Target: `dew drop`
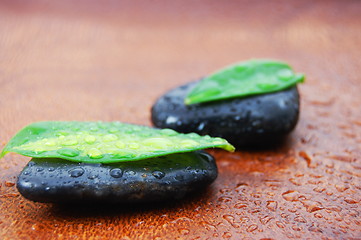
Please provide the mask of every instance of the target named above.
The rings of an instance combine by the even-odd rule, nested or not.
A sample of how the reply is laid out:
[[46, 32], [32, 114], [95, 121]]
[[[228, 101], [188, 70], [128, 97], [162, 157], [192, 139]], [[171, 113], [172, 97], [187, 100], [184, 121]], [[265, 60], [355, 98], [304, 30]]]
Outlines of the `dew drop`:
[[139, 149], [140, 148], [139, 144], [135, 143], [130, 143], [129, 146], [130, 149]]
[[111, 142], [117, 140], [118, 138], [116, 135], [112, 134], [108, 134], [106, 135], [101, 139], [105, 142]]
[[96, 138], [94, 136], [90, 135], [84, 137], [84, 141], [88, 144], [93, 144], [96, 140]]
[[177, 132], [171, 129], [162, 129], [161, 132], [162, 135], [167, 136], [174, 136], [178, 134]]
[[103, 156], [100, 150], [96, 148], [93, 148], [89, 149], [87, 153], [90, 158], [94, 159], [98, 159], [103, 157]]
[[278, 86], [276, 85], [278, 84], [272, 83], [258, 83], [257, 86], [259, 89], [264, 90], [270, 90]]
[[299, 195], [297, 191], [287, 191], [283, 193], [282, 194], [283, 198], [288, 201], [298, 201]]
[[162, 179], [165, 175], [165, 173], [160, 171], [155, 171], [153, 172], [152, 173], [152, 174], [155, 178], [160, 179]]
[[55, 168], [54, 167], [50, 167], [49, 166], [48, 171], [51, 172], [55, 171]]
[[277, 75], [279, 79], [279, 80], [284, 81], [289, 81], [293, 75], [293, 74], [292, 70], [288, 69], [283, 69], [279, 71], [278, 71]]
[[154, 138], [149, 138], [143, 141], [142, 144], [146, 146], [159, 149], [164, 149], [162, 148], [168, 147], [173, 145], [171, 141], [165, 138], [161, 137], [152, 137]]
[[121, 141], [117, 141], [115, 144], [115, 146], [118, 148], [123, 149], [127, 146], [126, 145], [125, 143]]
[[78, 150], [69, 148], [60, 148], [62, 149], [58, 149], [57, 152], [58, 154], [69, 157], [74, 157], [79, 155], [80, 154]]
[[84, 169], [80, 167], [75, 167], [77, 168], [70, 169], [68, 172], [71, 177], [79, 177], [83, 175], [85, 171]]
[[78, 144], [78, 141], [74, 138], [65, 138], [65, 139], [61, 141], [61, 145], [68, 146], [72, 146]]
[[115, 169], [111, 169], [109, 173], [110, 175], [111, 176], [115, 178], [119, 178], [122, 177], [123, 173], [123, 171], [119, 168], [113, 168]]
[[180, 142], [180, 146], [183, 148], [188, 148], [198, 145], [198, 143], [196, 141], [188, 139], [189, 140], [184, 140]]

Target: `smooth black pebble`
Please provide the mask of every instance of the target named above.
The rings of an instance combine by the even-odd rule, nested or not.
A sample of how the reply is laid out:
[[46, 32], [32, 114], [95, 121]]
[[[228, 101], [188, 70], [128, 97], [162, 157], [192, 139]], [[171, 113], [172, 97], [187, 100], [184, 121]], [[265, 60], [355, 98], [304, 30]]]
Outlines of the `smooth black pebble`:
[[282, 140], [286, 135], [294, 129], [297, 123], [299, 114], [299, 94], [296, 86], [277, 92], [252, 96], [244, 98], [236, 98], [199, 104], [185, 105], [184, 100], [189, 91], [193, 88], [196, 82], [194, 82], [171, 90], [157, 100], [152, 109], [152, 121], [155, 126], [159, 128], [170, 128], [183, 133], [195, 132], [204, 135], [209, 135], [213, 137], [220, 137], [224, 138], [237, 147], [256, 147], [261, 146], [265, 147], [276, 144]]
[[[218, 173], [216, 164], [214, 158], [204, 151], [198, 151], [194, 152], [174, 154], [161, 157], [130, 162], [125, 162], [110, 164], [97, 164], [79, 163], [58, 159], [33, 158], [20, 174], [18, 178], [17, 187], [20, 193], [27, 199], [39, 202], [65, 203], [70, 202], [108, 202], [112, 203], [123, 202], [136, 202], [159, 201], [170, 199], [179, 199], [191, 192], [204, 188], [215, 180]], [[44, 169], [39, 172], [38, 169]]]

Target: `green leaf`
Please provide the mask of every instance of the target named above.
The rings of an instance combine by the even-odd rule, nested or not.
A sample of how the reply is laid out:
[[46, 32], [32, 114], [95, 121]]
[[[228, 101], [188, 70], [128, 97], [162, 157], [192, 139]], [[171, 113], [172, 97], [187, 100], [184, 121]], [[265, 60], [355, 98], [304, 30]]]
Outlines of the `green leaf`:
[[24, 128], [13, 137], [5, 147], [1, 153], [0, 158], [9, 152], [15, 152], [26, 156], [38, 158], [59, 158], [78, 162], [101, 163], [107, 163], [127, 161], [132, 161], [166, 155], [174, 153], [187, 152], [208, 148], [222, 148], [229, 151], [234, 151], [234, 147], [225, 140], [221, 138], [213, 138], [209, 136], [201, 136], [194, 133], [184, 134], [178, 133], [170, 129], [157, 129], [148, 127], [117, 122], [72, 122], [50, 121], [48, 122], [39, 122], [31, 124]]
[[282, 90], [304, 81], [304, 74], [295, 73], [288, 64], [281, 62], [269, 60], [250, 60], [229, 66], [203, 79], [190, 91], [185, 99], [185, 104], [190, 104], [201, 103], [238, 97], [243, 97], [258, 94], [263, 94]]

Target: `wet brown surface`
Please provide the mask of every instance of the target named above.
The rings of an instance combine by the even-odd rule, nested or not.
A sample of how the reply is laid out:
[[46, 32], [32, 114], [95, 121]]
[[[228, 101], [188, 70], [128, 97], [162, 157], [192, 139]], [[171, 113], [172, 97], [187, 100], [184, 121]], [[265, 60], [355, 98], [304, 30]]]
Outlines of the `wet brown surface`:
[[361, 1], [234, 1], [225, 5], [218, 1], [144, 1], [104, 2], [99, 4], [94, 1], [79, 1], [75, 4], [67, 1], [50, 2], [44, 1], [0, 1], [0, 137], [2, 146], [22, 127], [34, 121], [47, 120], [88, 120], [119, 121], [150, 125], [150, 108], [155, 99], [168, 89], [198, 78], [220, 67], [236, 61], [261, 57], [281, 59], [290, 63], [297, 71], [307, 73], [307, 82], [300, 87], [302, 102], [300, 122], [286, 143], [276, 149], [230, 153], [212, 150], [217, 160], [220, 173], [215, 183], [207, 190], [177, 203], [157, 204], [150, 206], [83, 206], [63, 207], [30, 202], [19, 196], [14, 184], [17, 176], [30, 158], [10, 154], [0, 161], [0, 239], [165, 239], [169, 238], [190, 239], [252, 239], [273, 238], [352, 239], [361, 237], [361, 96], [361, 63], [360, 59], [361, 41]]

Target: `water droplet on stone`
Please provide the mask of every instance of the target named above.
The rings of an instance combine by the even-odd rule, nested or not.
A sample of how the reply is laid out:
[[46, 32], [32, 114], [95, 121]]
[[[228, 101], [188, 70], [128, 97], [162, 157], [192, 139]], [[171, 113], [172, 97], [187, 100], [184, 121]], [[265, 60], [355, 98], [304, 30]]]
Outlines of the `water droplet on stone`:
[[165, 175], [165, 173], [160, 171], [153, 171], [152, 174], [155, 178], [160, 179], [162, 179]]
[[136, 175], [136, 172], [132, 170], [129, 170], [125, 172], [127, 173], [127, 174], [132, 176]]
[[45, 169], [43, 167], [39, 167], [37, 168], [36, 169], [37, 172], [41, 172]]
[[71, 177], [79, 177], [83, 175], [85, 171], [84, 169], [80, 167], [75, 167], [77, 168], [70, 169], [68, 172]]
[[111, 169], [109, 173], [111, 174], [109, 175], [115, 178], [119, 178], [122, 177], [123, 173], [123, 171], [119, 168], [113, 168], [115, 169]]

